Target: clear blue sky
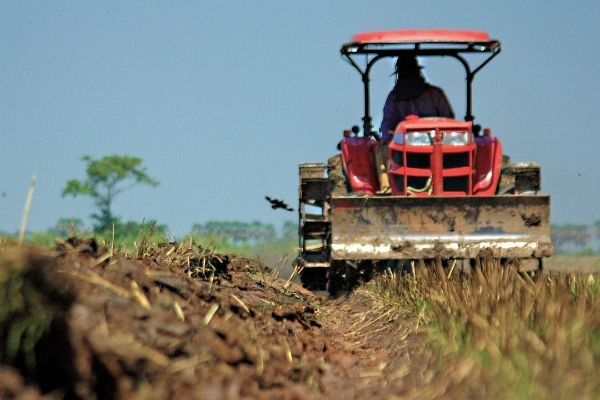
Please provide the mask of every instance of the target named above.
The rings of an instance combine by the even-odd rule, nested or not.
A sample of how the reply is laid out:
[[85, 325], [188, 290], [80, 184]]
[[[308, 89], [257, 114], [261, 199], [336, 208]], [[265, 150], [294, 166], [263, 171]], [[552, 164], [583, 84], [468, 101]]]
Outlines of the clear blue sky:
[[[503, 42], [502, 54], [479, 74], [474, 84], [474, 112], [479, 123], [492, 129], [514, 160], [535, 161], [542, 165], [544, 191], [551, 193], [553, 222], [589, 223], [599, 219], [600, 179], [600, 87], [597, 67], [600, 63], [600, 3], [596, 1], [559, 2], [537, 1], [217, 1], [0, 1], [0, 231], [17, 231], [29, 181], [34, 172], [39, 177], [29, 222], [30, 230], [48, 229], [61, 217], [78, 217], [88, 222], [94, 207], [89, 199], [60, 197], [67, 179], [84, 177], [83, 155], [127, 154], [142, 157], [149, 173], [160, 181], [158, 188], [135, 187], [115, 200], [114, 213], [128, 220], [157, 219], [177, 235], [187, 232], [194, 223], [215, 219], [261, 220], [278, 224], [297, 215], [272, 211], [264, 199], [265, 193], [296, 204], [298, 163], [325, 160], [332, 154], [343, 130], [360, 123], [362, 100], [360, 76], [339, 57], [339, 47], [356, 32], [385, 29], [439, 28], [483, 30]], [[428, 79], [445, 88], [458, 116], [464, 115], [464, 76], [455, 60], [426, 61]], [[374, 69], [373, 113], [377, 127], [385, 97], [391, 86], [391, 66], [383, 63]]]

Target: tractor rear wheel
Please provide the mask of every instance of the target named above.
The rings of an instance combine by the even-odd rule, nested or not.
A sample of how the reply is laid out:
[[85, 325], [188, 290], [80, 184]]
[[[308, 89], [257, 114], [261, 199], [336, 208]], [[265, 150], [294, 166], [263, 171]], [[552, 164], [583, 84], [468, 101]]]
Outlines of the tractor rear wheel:
[[301, 283], [303, 287], [309, 290], [316, 291], [327, 290], [327, 274], [328, 268], [316, 267], [310, 268], [304, 268], [300, 274]]
[[370, 260], [352, 261], [341, 260], [337, 261], [333, 261], [328, 272], [328, 291], [334, 297], [341, 294], [350, 292], [361, 283], [370, 281], [374, 277], [375, 271], [375, 263]]
[[357, 282], [358, 275], [351, 266], [350, 266], [344, 261], [333, 261], [328, 272], [328, 285], [327, 289], [331, 296], [336, 297], [342, 294], [350, 292]]

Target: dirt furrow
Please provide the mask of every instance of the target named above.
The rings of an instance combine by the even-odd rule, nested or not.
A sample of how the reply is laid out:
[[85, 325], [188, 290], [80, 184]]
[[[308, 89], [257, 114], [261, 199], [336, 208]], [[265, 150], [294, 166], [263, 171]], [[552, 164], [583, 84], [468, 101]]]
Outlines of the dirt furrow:
[[255, 261], [210, 253], [190, 245], [166, 244], [147, 253], [143, 259], [135, 260], [114, 254], [92, 242], [70, 241], [51, 253], [40, 249], [8, 247], [1, 252], [0, 286], [6, 311], [2, 316], [2, 374], [20, 376], [0, 384], [0, 393], [17, 395], [18, 390], [28, 390], [31, 396], [83, 398], [279, 398], [288, 399], [385, 397], [400, 388], [409, 370], [406, 366], [411, 354], [414, 326], [401, 318], [401, 311], [370, 296], [368, 291], [358, 291], [350, 297], [334, 300], [318, 297], [296, 285], [273, 277], [266, 268]]

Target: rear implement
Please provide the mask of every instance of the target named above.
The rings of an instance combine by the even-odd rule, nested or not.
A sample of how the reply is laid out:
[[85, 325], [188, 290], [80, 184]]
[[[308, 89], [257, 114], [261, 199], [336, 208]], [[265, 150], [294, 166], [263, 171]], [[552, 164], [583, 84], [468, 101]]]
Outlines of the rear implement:
[[498, 258], [542, 258], [552, 255], [549, 214], [549, 196], [513, 196], [508, 195], [484, 197], [467, 196], [459, 197], [424, 197], [344, 196], [331, 198], [331, 243], [331, 260], [362, 260], [435, 259], [460, 259], [487, 256]]

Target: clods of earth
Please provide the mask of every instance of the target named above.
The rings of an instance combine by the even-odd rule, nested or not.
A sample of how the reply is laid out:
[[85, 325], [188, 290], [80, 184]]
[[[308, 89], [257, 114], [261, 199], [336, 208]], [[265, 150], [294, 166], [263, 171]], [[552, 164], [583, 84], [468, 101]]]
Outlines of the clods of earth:
[[187, 398], [210, 399], [243, 399], [384, 398], [393, 393], [410, 393], [411, 351], [420, 346], [417, 332], [410, 321], [401, 321], [380, 302], [373, 301], [365, 291], [335, 300], [315, 295], [289, 280], [277, 278], [274, 272], [259, 262], [229, 255], [220, 255], [188, 243], [168, 243], [144, 249], [135, 257], [129, 257], [100, 246], [93, 240], [68, 239], [52, 251], [5, 243], [0, 250], [0, 324], [0, 398], [149, 399]]

